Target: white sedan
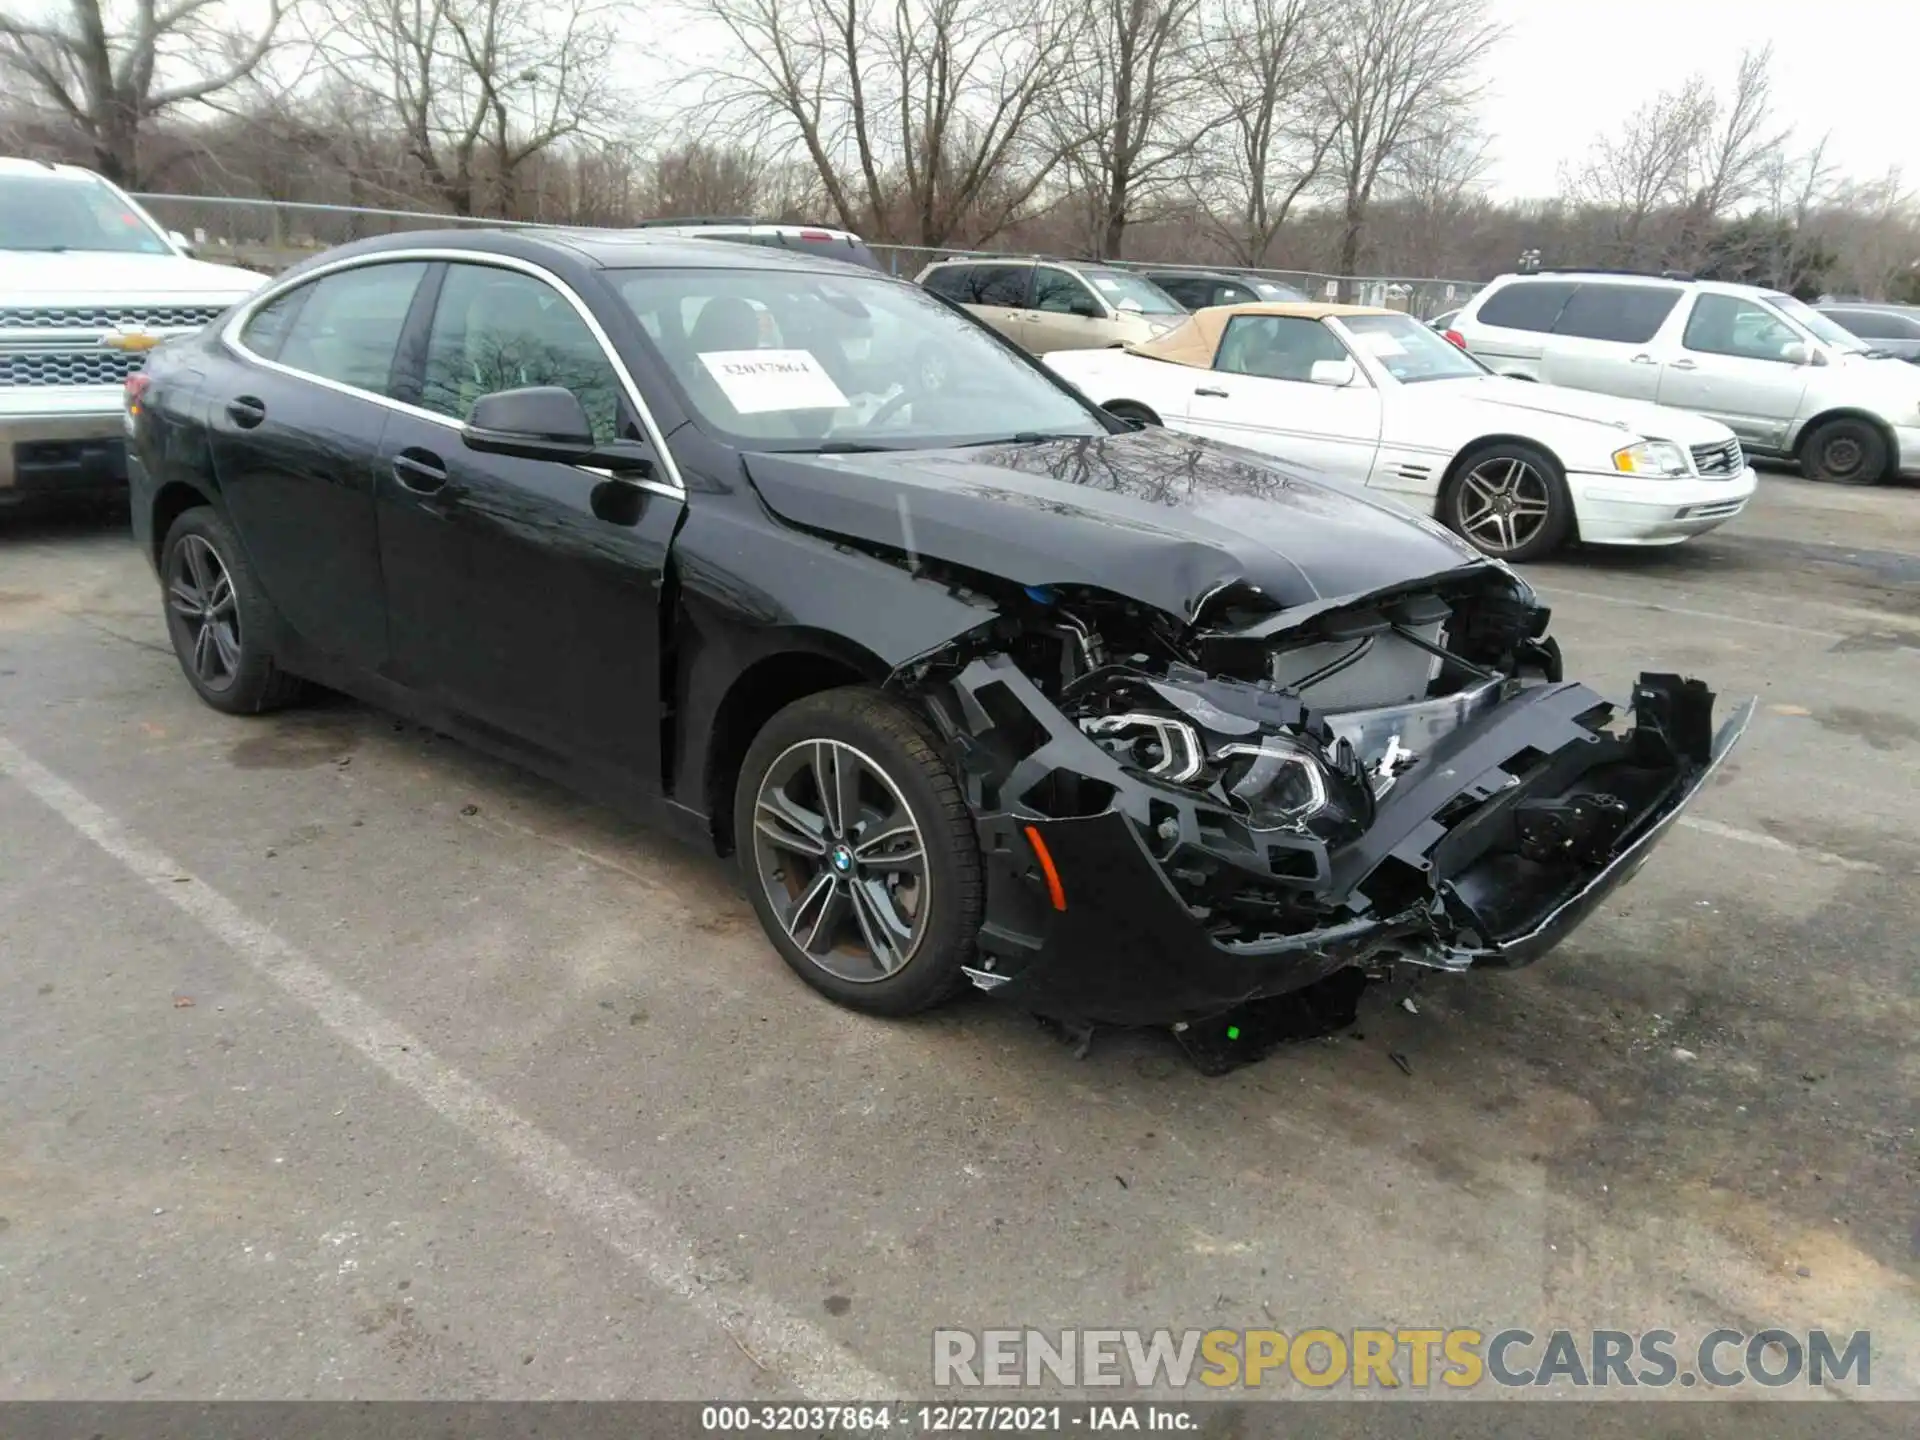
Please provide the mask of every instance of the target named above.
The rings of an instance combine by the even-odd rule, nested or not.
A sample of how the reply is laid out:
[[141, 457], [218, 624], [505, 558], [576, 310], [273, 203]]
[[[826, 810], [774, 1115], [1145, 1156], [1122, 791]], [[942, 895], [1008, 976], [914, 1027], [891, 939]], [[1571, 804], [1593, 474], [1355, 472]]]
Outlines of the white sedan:
[[1755, 488], [1755, 477], [1732, 430], [1714, 420], [1652, 404], [1496, 376], [1452, 343], [1399, 311], [1327, 304], [1258, 304], [1203, 309], [1158, 339], [1126, 348], [1051, 352], [1043, 362], [1116, 416], [1229, 441], [1386, 493], [1439, 520], [1488, 555], [1520, 561], [1542, 557], [1566, 541], [1644, 545], [1673, 544], [1740, 514]]

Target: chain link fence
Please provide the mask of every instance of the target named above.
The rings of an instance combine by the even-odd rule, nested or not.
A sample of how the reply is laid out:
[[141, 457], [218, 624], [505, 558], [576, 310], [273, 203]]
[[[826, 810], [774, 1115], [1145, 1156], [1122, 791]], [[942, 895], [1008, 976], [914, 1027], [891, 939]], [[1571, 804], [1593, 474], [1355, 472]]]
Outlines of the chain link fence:
[[[186, 236], [201, 257], [274, 273], [335, 245], [378, 235], [445, 228], [582, 228], [394, 209], [231, 197], [143, 194], [135, 197], [165, 226]], [[1097, 262], [1127, 269], [1227, 270], [1283, 282], [1317, 300], [1339, 300], [1398, 309], [1428, 321], [1460, 307], [1480, 288], [1479, 283], [1430, 277], [1371, 276], [1349, 277], [1314, 271], [1134, 261]], [[915, 278], [932, 260], [963, 257], [1076, 260], [1069, 256], [1044, 257], [1024, 252], [875, 244], [870, 247], [884, 269], [905, 279]]]

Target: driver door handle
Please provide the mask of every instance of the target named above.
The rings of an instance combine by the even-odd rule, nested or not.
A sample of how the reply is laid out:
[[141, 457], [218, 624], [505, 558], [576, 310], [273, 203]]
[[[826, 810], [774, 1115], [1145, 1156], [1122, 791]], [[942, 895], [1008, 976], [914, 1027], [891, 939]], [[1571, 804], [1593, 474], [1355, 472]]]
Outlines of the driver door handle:
[[397, 453], [391, 463], [391, 470], [397, 482], [405, 489], [416, 494], [432, 494], [445, 486], [449, 477], [443, 461], [429, 450], [410, 448]]
[[1631, 363], [1638, 365], [1651, 365], [1657, 363], [1651, 355], [1643, 352], [1632, 357]]
[[1681, 359], [1671, 362], [1671, 368], [1679, 370], [1695, 370], [1699, 368], [1697, 362], [1687, 359]]
[[1197, 387], [1193, 393], [1197, 396], [1215, 398], [1229, 398], [1229, 394], [1226, 390], [1215, 387]]

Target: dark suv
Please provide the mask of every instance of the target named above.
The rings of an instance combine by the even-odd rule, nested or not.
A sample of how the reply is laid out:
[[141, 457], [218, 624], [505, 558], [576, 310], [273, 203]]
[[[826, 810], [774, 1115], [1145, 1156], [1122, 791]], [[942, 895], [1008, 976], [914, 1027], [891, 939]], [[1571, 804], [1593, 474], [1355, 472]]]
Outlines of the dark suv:
[[1310, 297], [1298, 288], [1256, 273], [1180, 268], [1146, 267], [1139, 271], [1190, 311], [1216, 306], [1256, 303], [1295, 303], [1308, 301]]

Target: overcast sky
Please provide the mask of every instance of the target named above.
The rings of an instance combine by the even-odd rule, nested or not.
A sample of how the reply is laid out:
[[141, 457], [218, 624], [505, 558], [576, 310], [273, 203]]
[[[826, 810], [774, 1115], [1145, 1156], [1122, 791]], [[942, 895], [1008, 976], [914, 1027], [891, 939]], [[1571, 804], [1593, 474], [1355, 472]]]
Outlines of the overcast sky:
[[1662, 89], [1677, 87], [1694, 70], [1704, 70], [1729, 89], [1741, 49], [1773, 42], [1774, 103], [1781, 120], [1793, 125], [1802, 144], [1832, 132], [1826, 158], [1854, 178], [1874, 178], [1899, 165], [1910, 183], [1920, 182], [1920, 126], [1915, 123], [1916, 62], [1920, 62], [1920, 0], [1490, 0], [1490, 9], [1510, 30], [1491, 63], [1483, 123], [1492, 140], [1491, 188], [1502, 197], [1549, 196], [1557, 191], [1559, 162], [1582, 153], [1598, 131], [1618, 124]]

